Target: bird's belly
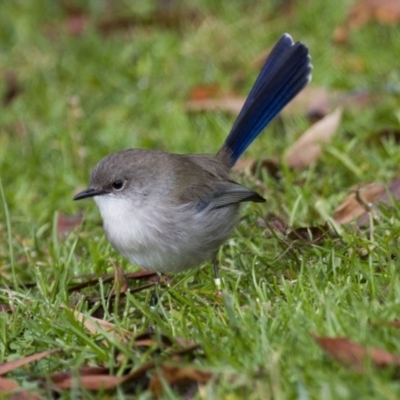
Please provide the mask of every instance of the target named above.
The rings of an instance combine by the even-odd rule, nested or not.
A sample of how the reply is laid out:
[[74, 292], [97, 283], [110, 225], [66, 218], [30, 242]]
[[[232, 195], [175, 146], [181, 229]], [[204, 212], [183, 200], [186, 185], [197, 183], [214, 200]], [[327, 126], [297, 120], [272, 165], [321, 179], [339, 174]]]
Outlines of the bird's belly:
[[199, 212], [193, 207], [164, 208], [148, 207], [137, 207], [133, 210], [129, 203], [130, 212], [122, 212], [120, 207], [111, 209], [99, 206], [103, 218], [105, 231], [108, 239], [116, 250], [131, 262], [145, 269], [157, 271], [163, 273], [175, 273], [198, 266], [212, 257], [231, 234], [236, 224], [237, 205], [229, 206], [216, 209], [206, 209]]

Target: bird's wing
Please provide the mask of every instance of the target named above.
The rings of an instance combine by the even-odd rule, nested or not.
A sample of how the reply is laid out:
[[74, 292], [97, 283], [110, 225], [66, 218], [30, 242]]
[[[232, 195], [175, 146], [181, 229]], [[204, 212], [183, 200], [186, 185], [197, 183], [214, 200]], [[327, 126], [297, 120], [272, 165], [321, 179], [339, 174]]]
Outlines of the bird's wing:
[[209, 199], [209, 204], [214, 208], [218, 208], [237, 203], [249, 201], [254, 202], [265, 202], [264, 198], [255, 192], [241, 185], [234, 182], [227, 182], [217, 188], [211, 195]]
[[210, 206], [213, 208], [218, 208], [245, 201], [260, 202], [266, 201], [259, 194], [231, 180], [229, 176], [229, 169], [217, 159], [213, 156], [201, 155], [192, 155], [190, 156], [179, 156], [179, 163], [175, 162], [175, 180], [173, 198], [178, 198], [180, 203], [190, 203], [200, 210]]

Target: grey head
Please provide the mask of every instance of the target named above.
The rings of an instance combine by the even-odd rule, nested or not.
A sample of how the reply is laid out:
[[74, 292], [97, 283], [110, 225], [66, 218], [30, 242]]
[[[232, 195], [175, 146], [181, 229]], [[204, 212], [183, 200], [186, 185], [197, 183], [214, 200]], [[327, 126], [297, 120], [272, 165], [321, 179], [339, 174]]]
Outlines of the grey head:
[[73, 200], [79, 200], [90, 197], [108, 195], [112, 195], [120, 197], [129, 196], [133, 191], [144, 196], [149, 195], [152, 190], [158, 186], [157, 182], [165, 176], [165, 169], [163, 165], [166, 161], [168, 154], [161, 152], [152, 152], [142, 149], [129, 149], [108, 155], [99, 162], [92, 171], [90, 181], [90, 187], [75, 196]]

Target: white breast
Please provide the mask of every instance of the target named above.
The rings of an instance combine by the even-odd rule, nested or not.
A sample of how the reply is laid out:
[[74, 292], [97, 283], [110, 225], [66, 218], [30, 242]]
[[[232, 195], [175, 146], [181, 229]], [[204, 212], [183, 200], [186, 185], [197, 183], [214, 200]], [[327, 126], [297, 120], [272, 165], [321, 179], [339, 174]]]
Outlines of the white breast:
[[188, 269], [203, 263], [218, 251], [219, 246], [230, 236], [236, 223], [237, 205], [199, 212], [189, 207], [176, 207], [158, 202], [154, 204], [148, 200], [132, 200], [122, 196], [107, 194], [94, 198], [99, 208], [103, 221], [106, 234], [108, 239], [115, 249], [131, 262], [145, 269], [166, 273], [174, 273]]

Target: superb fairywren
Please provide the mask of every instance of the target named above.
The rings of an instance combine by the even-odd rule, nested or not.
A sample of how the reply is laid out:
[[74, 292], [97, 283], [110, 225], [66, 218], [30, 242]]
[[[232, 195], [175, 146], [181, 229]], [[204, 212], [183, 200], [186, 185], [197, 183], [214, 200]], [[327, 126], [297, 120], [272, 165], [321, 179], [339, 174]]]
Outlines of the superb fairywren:
[[131, 149], [114, 153], [101, 160], [91, 173], [90, 188], [74, 196], [74, 200], [93, 197], [99, 208], [104, 224], [106, 236], [116, 250], [131, 262], [145, 269], [165, 273], [176, 273], [200, 265], [209, 259], [213, 259], [217, 285], [219, 282], [216, 256], [219, 248], [229, 237], [237, 224], [239, 204], [246, 201], [265, 202], [264, 198], [255, 192], [233, 181], [230, 176], [230, 170], [241, 155], [266, 126], [310, 81], [312, 68], [307, 47], [300, 42], [294, 43], [289, 34], [284, 34], [272, 49], [233, 127], [221, 148], [215, 156], [193, 154], [185, 155], [139, 149]]

